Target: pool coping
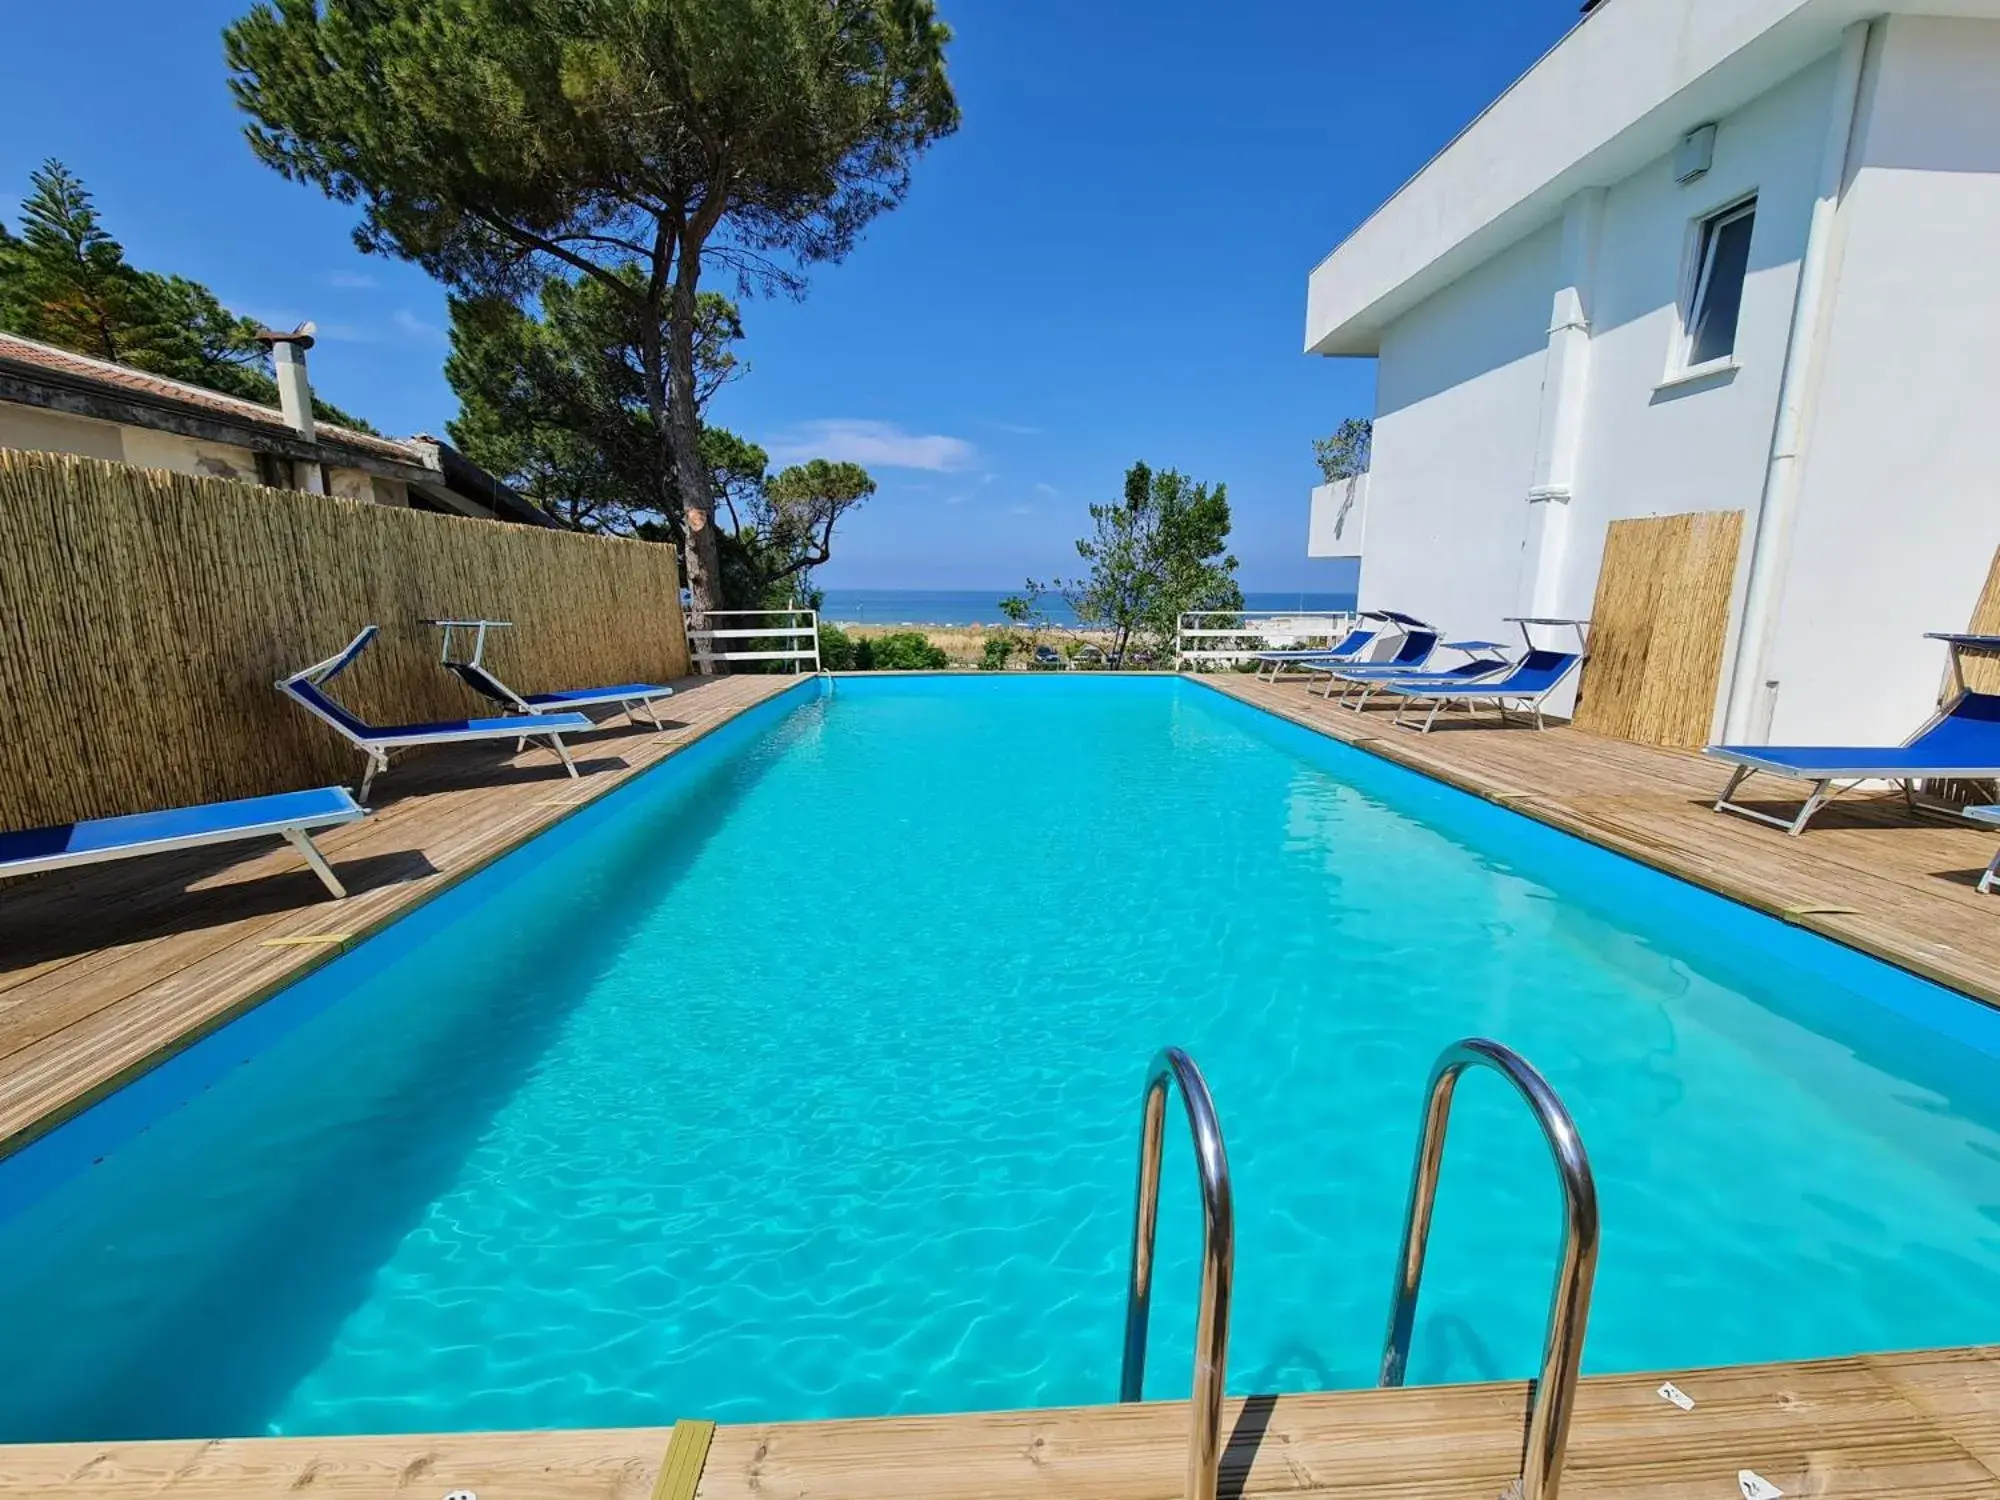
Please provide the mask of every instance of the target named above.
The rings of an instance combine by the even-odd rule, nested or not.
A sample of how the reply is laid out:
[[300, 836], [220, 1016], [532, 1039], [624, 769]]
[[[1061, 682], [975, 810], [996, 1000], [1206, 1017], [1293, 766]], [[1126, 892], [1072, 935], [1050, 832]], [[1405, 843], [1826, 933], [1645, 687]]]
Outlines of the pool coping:
[[[855, 1500], [1116, 1500], [1180, 1494], [1187, 1463], [1188, 1403], [1170, 1401], [918, 1416], [504, 1432], [0, 1445], [0, 1487], [11, 1493], [127, 1500], [157, 1496], [226, 1500], [306, 1492], [340, 1495], [471, 1492], [491, 1500], [765, 1500], [778, 1495], [840, 1495]], [[1587, 1377], [1580, 1382], [1563, 1475], [1565, 1496], [1655, 1500], [1734, 1493], [1745, 1469], [1792, 1495], [1876, 1497], [1908, 1493], [2000, 1500], [2000, 1446], [1992, 1413], [2000, 1407], [2000, 1346], [1965, 1347]], [[1518, 1381], [1229, 1397], [1224, 1404], [1223, 1493], [1243, 1497], [1422, 1492], [1470, 1499], [1499, 1493], [1517, 1473], [1531, 1383]], [[1663, 1392], [1670, 1380], [1686, 1407]]]
[[[1530, 790], [1488, 778], [1471, 769], [1442, 763], [1419, 752], [1429, 738], [1410, 731], [1391, 731], [1356, 714], [1353, 737], [1307, 712], [1291, 712], [1289, 704], [1236, 690], [1232, 677], [1182, 672], [1181, 678], [1231, 701], [1484, 801], [1899, 969], [1993, 1009], [2000, 1010], [2000, 974], [1988, 982], [1968, 968], [1933, 961], [1918, 948], [1883, 939], [1840, 918], [1866, 915], [1860, 908], [1827, 904], [1785, 904], [1753, 881], [1731, 879], [1726, 865], [1701, 865], [1668, 849], [1623, 834], [1566, 805], [1561, 791]], [[1493, 733], [1532, 733], [1494, 728]], [[1795, 851], [1810, 847], [1788, 841]]]

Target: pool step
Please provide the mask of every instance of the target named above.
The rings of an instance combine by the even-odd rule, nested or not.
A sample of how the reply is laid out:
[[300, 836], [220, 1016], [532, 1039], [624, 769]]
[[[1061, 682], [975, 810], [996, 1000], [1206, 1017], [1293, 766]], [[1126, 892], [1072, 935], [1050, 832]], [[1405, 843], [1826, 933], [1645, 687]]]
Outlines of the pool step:
[[[1580, 1388], [1560, 1500], [1741, 1500], [1737, 1474], [1747, 1469], [1799, 1500], [2000, 1500], [2000, 1346], [1585, 1379]], [[693, 1495], [702, 1500], [1174, 1500], [1184, 1487], [1188, 1412], [1183, 1402], [1042, 1411], [717, 1427]], [[602, 1431], [0, 1447], [0, 1493], [105, 1500], [231, 1500], [387, 1496], [432, 1499], [470, 1489], [482, 1500], [650, 1500], [673, 1434], [666, 1427]], [[1527, 1382], [1231, 1399], [1226, 1408], [1222, 1495], [1317, 1500], [1494, 1500], [1518, 1472], [1528, 1404]], [[1685, 1411], [1657, 1393], [1668, 1378], [1695, 1403]]]

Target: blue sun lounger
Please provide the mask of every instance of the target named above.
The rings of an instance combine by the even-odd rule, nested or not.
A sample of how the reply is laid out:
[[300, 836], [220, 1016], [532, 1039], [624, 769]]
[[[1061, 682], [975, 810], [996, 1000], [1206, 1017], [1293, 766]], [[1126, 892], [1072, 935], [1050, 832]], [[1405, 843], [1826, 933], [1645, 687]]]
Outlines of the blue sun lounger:
[[385, 770], [394, 751], [421, 746], [511, 739], [546, 738], [573, 779], [579, 774], [560, 735], [592, 729], [592, 722], [579, 712], [545, 713], [534, 716], [532, 731], [526, 729], [527, 720], [519, 716], [453, 720], [392, 726], [375, 726], [360, 720], [322, 690], [325, 684], [353, 663], [378, 634], [378, 626], [368, 625], [338, 654], [279, 681], [275, 688], [356, 745], [368, 761], [356, 797], [365, 804], [374, 776]]
[[[636, 723], [641, 707], [655, 729], [664, 732], [666, 726], [657, 715], [656, 700], [672, 696], [673, 688], [662, 684], [634, 683], [532, 694], [519, 694], [482, 663], [487, 630], [512, 627], [508, 620], [427, 620], [444, 631], [441, 663], [473, 691], [517, 713], [535, 715], [613, 705], [621, 709], [629, 721]], [[457, 660], [450, 654], [454, 630], [467, 629], [475, 632], [471, 657]]]
[[[1270, 650], [1256, 653], [1255, 659], [1261, 664], [1270, 665], [1272, 669], [1269, 680], [1275, 681], [1287, 665], [1308, 663], [1329, 664], [1354, 661], [1376, 638], [1379, 632], [1375, 628], [1357, 626], [1338, 642], [1330, 646], [1285, 650]], [[1256, 675], [1263, 678], [1263, 665], [1259, 665]]]
[[[1385, 681], [1378, 685], [1379, 690], [1403, 699], [1393, 723], [1428, 733], [1443, 709], [1456, 705], [1474, 711], [1481, 707], [1493, 707], [1505, 722], [1511, 711], [1532, 715], [1537, 729], [1545, 727], [1541, 704], [1582, 662], [1580, 653], [1537, 649], [1529, 651], [1505, 677], [1461, 686], [1443, 687]], [[1428, 702], [1431, 708], [1421, 724], [1405, 724], [1405, 713], [1413, 706]]]
[[1326, 673], [1328, 680], [1321, 696], [1331, 699], [1335, 683], [1347, 684], [1357, 674], [1363, 677], [1408, 674], [1420, 671], [1434, 653], [1441, 639], [1441, 633], [1433, 627], [1414, 625], [1406, 628], [1396, 651], [1388, 658], [1358, 664], [1336, 663], [1323, 666], [1312, 663], [1301, 664], [1306, 670]]
[[[1509, 722], [1510, 711], [1532, 716], [1536, 729], [1545, 728], [1543, 704], [1583, 662], [1587, 620], [1534, 617], [1509, 617], [1509, 622], [1520, 626], [1527, 651], [1503, 676], [1452, 687], [1382, 682], [1378, 690], [1401, 698], [1394, 724], [1428, 733], [1443, 710], [1456, 704], [1471, 713], [1484, 706], [1496, 709], [1501, 723]], [[1535, 647], [1532, 631], [1535, 626], [1560, 627], [1575, 631], [1578, 650], [1564, 651]], [[1405, 715], [1412, 707], [1428, 702], [1430, 709], [1421, 724], [1405, 724]]]
[[[1914, 782], [1927, 779], [2000, 780], [2000, 696], [1963, 691], [1899, 747], [1784, 747], [1749, 745], [1706, 747], [1705, 754], [1737, 765], [1714, 810], [1733, 812], [1798, 835], [1829, 800], [1865, 781], [1899, 782], [1908, 800], [1915, 805]], [[1810, 793], [1797, 813], [1790, 820], [1742, 805], [1733, 798], [1750, 777], [1759, 772], [1812, 783]]]
[[343, 787], [328, 787], [137, 814], [125, 815], [0, 834], [0, 878], [30, 874], [107, 861], [272, 836], [290, 841], [335, 899], [347, 894], [311, 837], [312, 832], [356, 821], [367, 813]]
[[[1401, 672], [1362, 675], [1358, 669], [1343, 676], [1347, 685], [1340, 702], [1358, 712], [1365, 709], [1370, 698], [1385, 685], [1395, 685], [1403, 688], [1447, 690], [1459, 686], [1486, 681], [1510, 669], [1512, 664], [1506, 657], [1496, 654], [1501, 648], [1500, 643], [1478, 641], [1444, 642], [1444, 648], [1467, 653], [1467, 659], [1452, 668], [1435, 671]], [[1352, 703], [1347, 702], [1351, 692], [1356, 695]]]

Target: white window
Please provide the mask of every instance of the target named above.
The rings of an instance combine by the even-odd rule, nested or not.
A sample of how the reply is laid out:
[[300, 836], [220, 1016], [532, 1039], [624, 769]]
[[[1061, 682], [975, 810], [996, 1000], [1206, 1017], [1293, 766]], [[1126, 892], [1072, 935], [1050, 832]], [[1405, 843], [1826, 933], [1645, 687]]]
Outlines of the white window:
[[1734, 355], [1739, 314], [1755, 217], [1754, 197], [1715, 214], [1701, 222], [1695, 245], [1693, 276], [1684, 317], [1685, 341], [1681, 356], [1684, 369], [1695, 369], [1727, 361]]

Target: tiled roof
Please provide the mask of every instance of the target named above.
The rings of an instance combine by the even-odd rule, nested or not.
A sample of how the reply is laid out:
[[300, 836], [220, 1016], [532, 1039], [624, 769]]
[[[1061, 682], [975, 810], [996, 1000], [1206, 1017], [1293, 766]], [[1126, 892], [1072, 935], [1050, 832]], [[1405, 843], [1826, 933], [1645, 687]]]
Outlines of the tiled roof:
[[[280, 409], [1, 332], [0, 361], [32, 367], [69, 381], [94, 385], [106, 391], [153, 403], [185, 408], [247, 426], [268, 429], [274, 436], [297, 437]], [[435, 467], [422, 450], [414, 445], [323, 422], [315, 422], [316, 437], [323, 445], [355, 451], [418, 467]]]

